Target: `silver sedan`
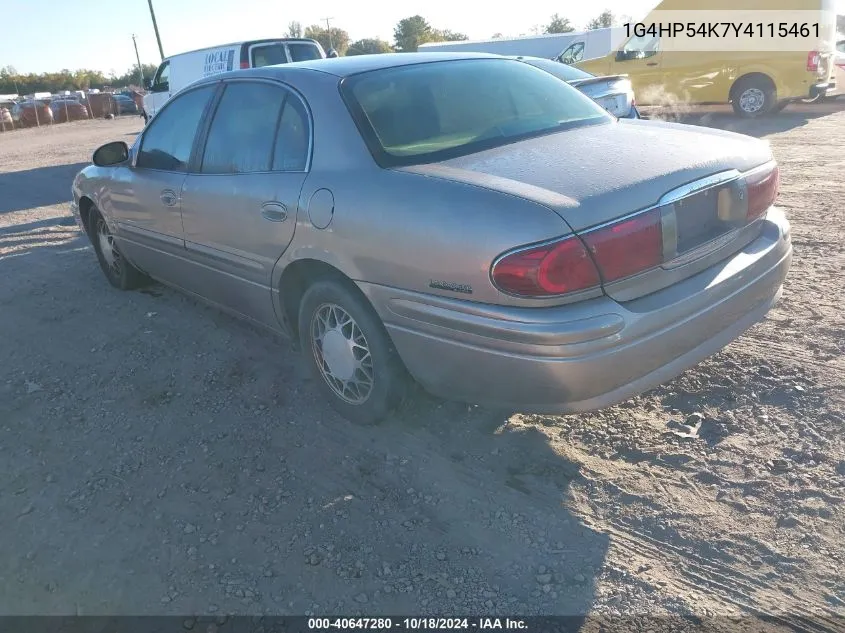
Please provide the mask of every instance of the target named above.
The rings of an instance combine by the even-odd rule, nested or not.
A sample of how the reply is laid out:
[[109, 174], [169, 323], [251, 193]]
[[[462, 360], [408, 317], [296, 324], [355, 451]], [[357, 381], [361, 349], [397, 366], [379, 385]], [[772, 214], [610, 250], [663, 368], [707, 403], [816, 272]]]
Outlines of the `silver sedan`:
[[626, 75], [596, 76], [578, 68], [554, 60], [525, 56], [518, 56], [513, 58], [546, 71], [575, 87], [595, 101], [611, 114], [621, 118], [640, 118], [631, 81]]
[[234, 72], [199, 81], [175, 96], [150, 122], [131, 147], [120, 141], [102, 146], [73, 182], [73, 212], [92, 242], [102, 269], [112, 286], [127, 290], [156, 279], [298, 341], [320, 388], [339, 413], [359, 423], [382, 419], [401, 401], [412, 379], [442, 397], [530, 411], [577, 412], [606, 407], [659, 385], [716, 352], [764, 316], [780, 295], [792, 256], [788, 221], [775, 206], [780, 174], [767, 143], [732, 133], [660, 122], [616, 119], [574, 88], [529, 64], [488, 54], [373, 55], [310, 61]]

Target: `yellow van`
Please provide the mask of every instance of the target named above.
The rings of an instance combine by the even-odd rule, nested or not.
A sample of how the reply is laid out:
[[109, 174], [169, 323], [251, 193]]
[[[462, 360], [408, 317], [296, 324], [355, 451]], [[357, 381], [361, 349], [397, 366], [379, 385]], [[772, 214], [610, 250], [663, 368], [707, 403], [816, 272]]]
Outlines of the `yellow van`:
[[[628, 29], [632, 36], [608, 56], [580, 61], [574, 65], [595, 75], [612, 75], [627, 74], [632, 81], [638, 105], [720, 104], [731, 103], [735, 112], [743, 117], [755, 117], [779, 111], [793, 100], [817, 98], [835, 90], [834, 67], [835, 13], [832, 0], [708, 0], [705, 7], [696, 0], [664, 0], [640, 23], [646, 27], [635, 31], [633, 25]], [[667, 11], [703, 11], [773, 11], [767, 17], [799, 11], [820, 11], [825, 18], [819, 40], [831, 40], [830, 46], [817, 46], [817, 50], [798, 51], [780, 50], [776, 51], [718, 50], [718, 39], [709, 41], [706, 45], [709, 50], [661, 50], [661, 38], [664, 49], [672, 47], [657, 29], [649, 29], [648, 25], [662, 23]], [[828, 23], [832, 29], [830, 34], [825, 33]], [[736, 14], [724, 13], [727, 19]]]

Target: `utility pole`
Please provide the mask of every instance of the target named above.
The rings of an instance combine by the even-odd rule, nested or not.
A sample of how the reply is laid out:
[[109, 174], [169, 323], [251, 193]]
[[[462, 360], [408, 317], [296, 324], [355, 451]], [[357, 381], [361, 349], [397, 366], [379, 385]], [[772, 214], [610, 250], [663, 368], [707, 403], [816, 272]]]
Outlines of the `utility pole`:
[[327, 31], [329, 39], [330, 48], [334, 49], [333, 42], [330, 24], [330, 20], [334, 18], [330, 17], [328, 18], [324, 18], [325, 21], [327, 25]]
[[132, 36], [134, 48], [135, 48], [136, 55], [141, 83], [140, 84], [141, 89], [145, 89], [145, 80], [143, 72], [143, 68], [140, 59], [137, 46], [136, 36], [133, 34]]
[[164, 55], [161, 41], [158, 29], [155, 15], [152, 3], [152, 0], [148, 0], [148, 3], [153, 25], [161, 58], [162, 62], [165, 56]]

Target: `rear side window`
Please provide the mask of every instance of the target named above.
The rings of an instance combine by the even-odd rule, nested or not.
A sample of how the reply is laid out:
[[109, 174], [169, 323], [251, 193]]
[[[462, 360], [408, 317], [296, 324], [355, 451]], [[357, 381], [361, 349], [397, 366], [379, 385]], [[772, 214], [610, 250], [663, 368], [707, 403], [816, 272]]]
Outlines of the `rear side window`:
[[295, 62], [312, 60], [317, 59], [322, 59], [323, 57], [319, 48], [312, 43], [304, 43], [288, 43], [288, 49], [291, 57], [291, 61]]
[[168, 171], [185, 172], [187, 170], [196, 133], [202, 116], [215, 88], [214, 86], [206, 86], [175, 97], [152, 121], [144, 134], [136, 163], [136, 167]]
[[288, 61], [286, 55], [284, 45], [279, 43], [255, 46], [252, 50], [252, 67], [257, 68], [272, 65], [284, 64]]
[[278, 171], [303, 171], [307, 160], [309, 134], [308, 120], [300, 101], [281, 87], [257, 82], [233, 82], [227, 86], [214, 115], [203, 155], [201, 172], [207, 174], [233, 174]]

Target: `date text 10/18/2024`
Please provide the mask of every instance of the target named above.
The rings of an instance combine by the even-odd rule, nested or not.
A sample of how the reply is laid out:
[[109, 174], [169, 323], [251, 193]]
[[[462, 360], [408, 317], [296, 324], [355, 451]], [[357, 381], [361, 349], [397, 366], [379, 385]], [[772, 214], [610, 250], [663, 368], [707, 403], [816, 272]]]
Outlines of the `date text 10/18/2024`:
[[380, 631], [393, 630], [411, 631], [422, 630], [434, 630], [438, 631], [447, 630], [524, 630], [528, 628], [527, 624], [524, 620], [516, 618], [491, 618], [487, 617], [469, 618], [451, 618], [417, 617], [396, 619], [390, 618], [371, 618], [354, 617], [350, 618], [308, 618], [308, 629], [318, 631], [339, 630], [354, 630], [359, 629]]

